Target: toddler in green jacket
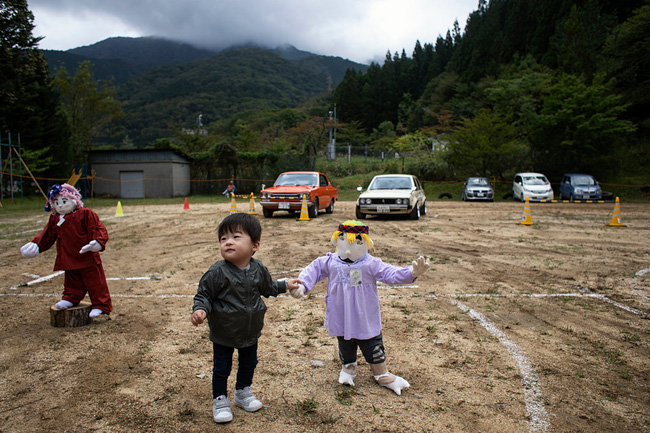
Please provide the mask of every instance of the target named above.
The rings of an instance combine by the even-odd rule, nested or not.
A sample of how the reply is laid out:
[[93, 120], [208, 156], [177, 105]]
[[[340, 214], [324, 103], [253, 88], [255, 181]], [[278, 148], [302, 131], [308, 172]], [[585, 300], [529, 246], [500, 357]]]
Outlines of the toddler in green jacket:
[[213, 420], [218, 423], [230, 422], [233, 418], [227, 393], [227, 380], [231, 372], [234, 349], [238, 350], [239, 361], [235, 387], [234, 405], [253, 413], [264, 406], [254, 395], [250, 388], [257, 363], [257, 342], [264, 324], [265, 304], [261, 297], [276, 296], [289, 290], [297, 289], [300, 283], [299, 279], [272, 279], [270, 273], [262, 263], [252, 257], [260, 247], [261, 226], [257, 218], [245, 213], [236, 213], [228, 216], [218, 226], [220, 252], [224, 260], [219, 261], [212, 265], [201, 279], [195, 296], [191, 321], [193, 325], [198, 326], [207, 318], [210, 330], [210, 339], [213, 344], [213, 375], [212, 379], [213, 399]]

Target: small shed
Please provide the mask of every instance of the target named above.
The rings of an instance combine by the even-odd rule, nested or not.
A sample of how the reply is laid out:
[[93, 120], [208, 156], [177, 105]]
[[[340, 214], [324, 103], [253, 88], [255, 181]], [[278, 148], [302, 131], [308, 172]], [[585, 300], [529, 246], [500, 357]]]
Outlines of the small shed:
[[91, 151], [89, 156], [90, 166], [95, 176], [93, 180], [93, 191], [95, 195], [108, 195], [121, 198], [131, 198], [180, 197], [190, 195], [190, 159], [180, 152], [172, 150], [154, 149], [102, 150]]

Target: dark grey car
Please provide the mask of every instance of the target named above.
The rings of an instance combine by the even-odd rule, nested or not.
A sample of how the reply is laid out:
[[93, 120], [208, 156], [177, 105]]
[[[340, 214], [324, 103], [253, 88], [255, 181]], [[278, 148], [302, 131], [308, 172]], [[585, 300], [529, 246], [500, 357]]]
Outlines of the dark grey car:
[[476, 200], [487, 201], [494, 201], [494, 189], [486, 177], [470, 177], [463, 185], [461, 196], [462, 201]]

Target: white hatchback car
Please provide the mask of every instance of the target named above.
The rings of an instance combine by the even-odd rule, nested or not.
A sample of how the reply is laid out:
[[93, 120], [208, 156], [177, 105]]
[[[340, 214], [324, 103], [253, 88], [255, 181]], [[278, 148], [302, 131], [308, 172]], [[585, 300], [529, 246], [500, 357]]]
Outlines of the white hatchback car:
[[374, 176], [367, 190], [361, 194], [357, 202], [356, 211], [356, 219], [364, 219], [368, 214], [377, 215], [407, 215], [413, 220], [419, 219], [421, 215], [426, 215], [426, 198], [423, 187], [417, 177], [412, 175], [396, 174]]
[[519, 173], [515, 175], [513, 182], [513, 198], [523, 201], [528, 197], [529, 201], [549, 201], [553, 200], [554, 196], [553, 190], [549, 181], [543, 174], [537, 173], [529, 172], [527, 173]]

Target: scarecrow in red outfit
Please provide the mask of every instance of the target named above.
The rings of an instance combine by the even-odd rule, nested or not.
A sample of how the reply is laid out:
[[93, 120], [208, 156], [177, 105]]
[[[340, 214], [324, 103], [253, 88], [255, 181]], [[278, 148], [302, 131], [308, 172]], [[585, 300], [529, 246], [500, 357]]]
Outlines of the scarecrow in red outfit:
[[99, 252], [104, 250], [108, 237], [107, 231], [95, 212], [84, 207], [79, 191], [72, 186], [64, 183], [63, 185], [55, 184], [47, 194], [46, 212], [53, 211], [48, 223], [42, 232], [21, 248], [22, 257], [36, 257], [39, 253], [47, 250], [56, 243], [57, 254], [53, 270], [65, 270], [64, 289], [62, 299], [54, 305], [58, 309], [66, 309], [79, 304], [87, 292], [93, 305], [89, 316], [93, 318], [103, 314], [109, 314], [112, 310], [112, 304]]

